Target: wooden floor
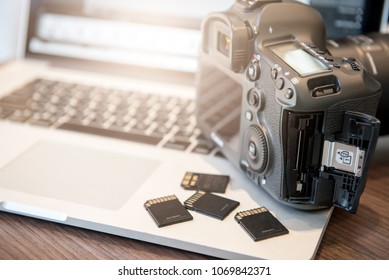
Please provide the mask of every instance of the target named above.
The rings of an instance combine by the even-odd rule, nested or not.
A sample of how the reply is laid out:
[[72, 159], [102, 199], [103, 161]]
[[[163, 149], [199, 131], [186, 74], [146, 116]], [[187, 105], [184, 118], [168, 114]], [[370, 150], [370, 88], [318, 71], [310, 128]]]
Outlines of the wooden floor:
[[[96, 232], [57, 224], [6, 213], [0, 213], [0, 259], [145, 259], [149, 260], [162, 259], [212, 259], [211, 257], [161, 246]], [[339, 209], [335, 209], [316, 256], [317, 259], [389, 259], [389, 138], [381, 139], [375, 155], [373, 164], [370, 168], [366, 187], [357, 214], [351, 214]]]

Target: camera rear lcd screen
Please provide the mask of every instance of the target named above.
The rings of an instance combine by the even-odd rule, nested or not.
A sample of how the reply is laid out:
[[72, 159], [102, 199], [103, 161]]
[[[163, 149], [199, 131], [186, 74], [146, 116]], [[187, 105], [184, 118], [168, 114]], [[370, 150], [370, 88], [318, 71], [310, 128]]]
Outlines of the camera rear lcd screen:
[[285, 62], [290, 66], [301, 76], [306, 76], [320, 73], [329, 71], [331, 69], [327, 65], [304, 50], [298, 47], [294, 44], [289, 44], [287, 45], [278, 46], [272, 49], [273, 52]]

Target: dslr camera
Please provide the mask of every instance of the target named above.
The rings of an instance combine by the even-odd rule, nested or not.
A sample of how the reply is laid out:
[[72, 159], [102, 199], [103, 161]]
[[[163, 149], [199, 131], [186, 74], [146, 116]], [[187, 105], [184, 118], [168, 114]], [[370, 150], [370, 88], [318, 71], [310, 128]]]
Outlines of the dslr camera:
[[290, 206], [306, 210], [323, 208], [334, 205], [353, 213], [357, 210], [360, 198], [365, 186], [368, 167], [375, 149], [381, 123], [375, 116], [381, 93], [381, 86], [364, 68], [358, 60], [352, 57], [335, 57], [326, 51], [325, 27], [318, 12], [309, 6], [297, 2], [269, 0], [237, 0], [228, 11], [208, 15], [203, 22], [199, 69], [197, 81], [197, 119], [202, 131], [218, 145], [225, 156], [275, 199]]

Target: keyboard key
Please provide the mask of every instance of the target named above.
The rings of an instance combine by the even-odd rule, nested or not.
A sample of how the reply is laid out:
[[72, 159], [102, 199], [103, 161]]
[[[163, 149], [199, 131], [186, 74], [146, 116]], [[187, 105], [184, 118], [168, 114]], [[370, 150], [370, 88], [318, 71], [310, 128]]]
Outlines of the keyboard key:
[[180, 130], [176, 132], [175, 136], [177, 137], [184, 138], [188, 138], [192, 136], [193, 135], [193, 131], [191, 130], [187, 130], [183, 129], [185, 130]]
[[13, 95], [16, 96], [26, 99], [31, 98], [33, 96], [34, 90], [34, 85], [32, 84], [30, 84], [14, 92]]
[[8, 95], [10, 96], [6, 96], [0, 99], [0, 106], [5, 107], [19, 109], [23, 109], [27, 107], [27, 101], [29, 100], [21, 96], [13, 95]]
[[13, 113], [14, 111], [13, 109], [5, 108], [1, 108], [0, 106], [0, 118], [2, 119], [7, 117]]
[[205, 135], [201, 133], [197, 136], [197, 140], [200, 141], [210, 141], [210, 138], [205, 136]]
[[206, 142], [202, 142], [198, 143], [192, 151], [192, 152], [196, 153], [205, 154], [210, 154], [215, 147], [215, 145], [212, 141], [208, 141]]
[[191, 123], [191, 122], [189, 118], [178, 118], [175, 123], [177, 125], [180, 127], [187, 127], [192, 124]]
[[24, 122], [30, 118], [31, 117], [23, 115], [17, 114], [12, 114], [14, 115], [10, 115], [8, 118], [8, 120], [19, 122]]
[[132, 133], [121, 131], [105, 129], [103, 128], [86, 126], [81, 124], [73, 123], [64, 123], [57, 128], [67, 130], [73, 131], [80, 132], [102, 136], [115, 138], [125, 140], [143, 143], [147, 144], [156, 145], [161, 141], [162, 137], [151, 135], [145, 135]]
[[183, 151], [187, 149], [191, 143], [187, 141], [185, 141], [174, 139], [172, 139], [165, 143], [164, 147], [174, 149]]
[[33, 118], [29, 120], [29, 123], [36, 125], [43, 126], [50, 126], [54, 123], [53, 122], [47, 119], [35, 119]]
[[159, 127], [158, 125], [154, 131], [154, 133], [160, 134], [163, 135], [167, 134], [170, 130], [170, 127], [166, 125], [159, 125]]
[[141, 120], [137, 120], [137, 122], [134, 126], [133, 128], [136, 130], [143, 131], [145, 131], [149, 126]]

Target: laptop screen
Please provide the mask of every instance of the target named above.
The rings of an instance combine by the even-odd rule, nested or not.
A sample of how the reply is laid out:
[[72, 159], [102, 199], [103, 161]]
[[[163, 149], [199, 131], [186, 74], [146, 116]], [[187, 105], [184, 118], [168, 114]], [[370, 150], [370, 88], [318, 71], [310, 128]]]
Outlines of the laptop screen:
[[389, 0], [310, 0], [310, 4], [320, 12], [323, 17], [326, 26], [327, 36], [330, 39], [336, 39], [345, 37], [351, 35], [358, 35], [370, 32], [386, 32], [389, 8]]
[[47, 58], [65, 61], [72, 59], [94, 62], [101, 62], [124, 66], [131, 66], [184, 72], [193, 74], [197, 69], [197, 59], [201, 21], [204, 16], [212, 11], [226, 10], [235, 0], [198, 0], [194, 1], [184, 0], [144, 0], [140, 1], [118, 0], [72, 0], [68, 1], [54, 0], [31, 0], [30, 14], [26, 52], [28, 56], [43, 56]]
[[[35, 57], [44, 58], [57, 63], [68, 63], [81, 62], [82, 67], [99, 62], [94, 68], [128, 73], [130, 66], [134, 73], [140, 73], [146, 69], [153, 69], [157, 71], [172, 71], [186, 74], [191, 81], [197, 69], [197, 60], [201, 20], [207, 14], [213, 11], [224, 11], [233, 4], [236, 0], [144, 0], [140, 1], [128, 0], [70, 0], [66, 1], [58, 0], [31, 0], [28, 34], [26, 49], [26, 55]], [[387, 15], [388, 0], [367, 1], [363, 0], [354, 1], [348, 0], [336, 1], [318, 0], [302, 1], [309, 3], [321, 12], [325, 20], [328, 38], [342, 37], [369, 31], [378, 31], [378, 27], [383, 9]]]

